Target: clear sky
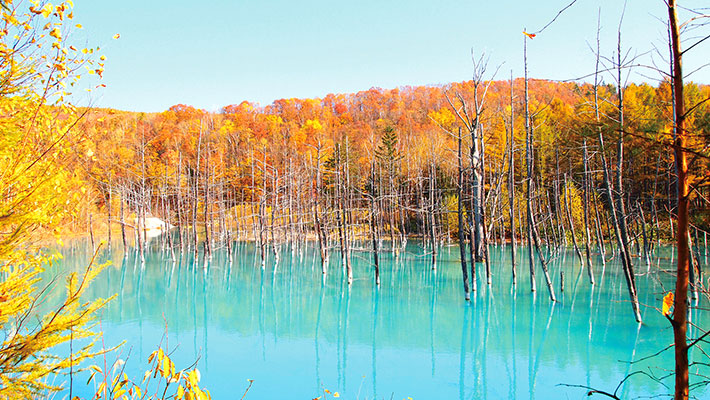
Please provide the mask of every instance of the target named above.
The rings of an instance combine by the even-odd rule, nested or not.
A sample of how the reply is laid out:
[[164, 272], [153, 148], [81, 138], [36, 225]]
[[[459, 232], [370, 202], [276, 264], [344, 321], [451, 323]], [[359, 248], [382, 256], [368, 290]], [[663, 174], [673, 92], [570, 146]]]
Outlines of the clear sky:
[[[511, 69], [515, 76], [522, 76], [522, 28], [535, 32], [551, 20], [571, 0], [503, 0], [493, 1], [471, 0], [230, 0], [185, 1], [181, 0], [75, 0], [75, 21], [82, 23], [85, 29], [74, 34], [77, 41], [100, 47], [107, 58], [104, 82], [108, 87], [91, 95], [93, 105], [136, 111], [161, 111], [180, 102], [213, 111], [244, 100], [266, 105], [279, 98], [300, 97], [322, 97], [329, 93], [355, 92], [373, 87], [391, 88], [408, 85], [435, 85], [471, 79], [471, 49], [477, 53], [484, 51], [490, 56], [490, 70], [503, 63], [497, 78], [508, 79]], [[528, 44], [529, 77], [563, 80], [585, 75], [594, 71], [594, 56], [588, 44], [594, 45], [599, 7], [602, 15], [602, 54], [612, 57], [616, 48], [616, 33], [623, 6], [622, 0], [579, 0], [547, 29]], [[667, 49], [664, 19], [668, 18], [662, 0], [628, 0], [622, 31], [622, 47], [642, 56], [656, 45], [666, 58]], [[709, 61], [710, 43], [709, 39], [686, 56], [685, 65], [688, 72]], [[631, 72], [630, 80], [641, 81], [659, 77], [657, 72], [638, 67]], [[710, 83], [710, 68], [690, 76], [695, 82]], [[703, 1], [690, 0], [680, 3], [689, 7], [707, 6]], [[665, 69], [666, 61], [656, 56], [656, 63]], [[652, 64], [646, 54], [642, 63]], [[120, 40], [111, 38], [120, 32]]]

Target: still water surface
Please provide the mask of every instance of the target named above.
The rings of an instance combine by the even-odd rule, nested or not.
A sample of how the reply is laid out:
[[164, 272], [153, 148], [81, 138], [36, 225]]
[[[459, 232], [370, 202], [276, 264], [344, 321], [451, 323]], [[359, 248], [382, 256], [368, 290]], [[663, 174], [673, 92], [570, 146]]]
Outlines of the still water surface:
[[[670, 325], [654, 307], [660, 307], [662, 295], [671, 288], [672, 276], [656, 271], [673, 268], [671, 249], [660, 249], [649, 274], [637, 276], [644, 323], [639, 326], [634, 322], [620, 265], [608, 262], [603, 275], [599, 258], [595, 267], [597, 285], [592, 289], [572, 250], [557, 257], [550, 266], [559, 302], [551, 304], [541, 271], [537, 272], [537, 294], [530, 293], [525, 248], [519, 248], [518, 287], [511, 286], [510, 247], [490, 247], [493, 276], [492, 286], [486, 286], [483, 265], [478, 266], [478, 290], [467, 304], [463, 298], [458, 247], [442, 247], [436, 272], [423, 248], [415, 242], [397, 257], [390, 253], [382, 254], [382, 285], [376, 290], [368, 253], [353, 254], [355, 280], [349, 289], [344, 282], [339, 253], [332, 255], [327, 278], [323, 280], [315, 248], [292, 252], [285, 246], [276, 267], [271, 259], [264, 270], [252, 243], [237, 244], [231, 262], [224, 251], [217, 251], [205, 269], [202, 258], [196, 264], [191, 253], [174, 262], [154, 244], [142, 266], [133, 252], [126, 254], [119, 250], [102, 257], [113, 262], [90, 287], [89, 297], [117, 296], [100, 314], [106, 347], [125, 341], [121, 357], [128, 358], [126, 372], [140, 380], [147, 365], [147, 357], [161, 341], [167, 328], [167, 341], [178, 369], [189, 366], [198, 358], [203, 384], [215, 399], [240, 399], [251, 378], [255, 381], [246, 399], [311, 399], [322, 394], [324, 388], [339, 392], [344, 399], [587, 399], [585, 389], [565, 387], [559, 384], [588, 385], [611, 392], [627, 373], [640, 370], [659, 375], [673, 366], [672, 352], [631, 365], [627, 362], [650, 355], [673, 342]], [[61, 249], [65, 259], [45, 272], [47, 280], [69, 270], [82, 270], [91, 256], [85, 245]], [[643, 375], [635, 375], [618, 391], [622, 398], [665, 393], [669, 391]], [[691, 316], [700, 326], [707, 325], [708, 317], [696, 310]], [[75, 387], [75, 394], [91, 397], [89, 387]], [[560, 271], [564, 271], [565, 291], [560, 293]], [[646, 266], [637, 258], [637, 272], [646, 273]]]

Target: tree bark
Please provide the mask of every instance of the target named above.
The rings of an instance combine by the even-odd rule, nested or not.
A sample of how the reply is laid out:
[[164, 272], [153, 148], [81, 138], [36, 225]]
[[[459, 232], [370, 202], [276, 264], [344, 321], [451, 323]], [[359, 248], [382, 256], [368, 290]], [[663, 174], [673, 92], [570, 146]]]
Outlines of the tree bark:
[[689, 200], [688, 167], [687, 156], [684, 150], [686, 146], [685, 117], [685, 106], [683, 92], [682, 57], [679, 26], [677, 21], [676, 0], [668, 0], [669, 23], [673, 58], [673, 96], [675, 100], [675, 119], [676, 137], [674, 143], [675, 164], [678, 177], [677, 206], [677, 225], [676, 240], [678, 256], [677, 261], [677, 273], [672, 324], [674, 335], [675, 367], [675, 388], [674, 399], [679, 400], [689, 399], [689, 384], [687, 332], [687, 311], [689, 276], [689, 246], [688, 242], [689, 226]]

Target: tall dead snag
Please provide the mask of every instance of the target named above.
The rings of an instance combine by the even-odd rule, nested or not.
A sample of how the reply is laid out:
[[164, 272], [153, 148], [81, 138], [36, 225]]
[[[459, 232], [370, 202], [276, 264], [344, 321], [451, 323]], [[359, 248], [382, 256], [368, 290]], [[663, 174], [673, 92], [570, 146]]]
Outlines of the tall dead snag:
[[615, 202], [614, 187], [611, 179], [605, 152], [603, 133], [601, 128], [598, 93], [600, 56], [599, 31], [597, 33], [597, 42], [596, 59], [593, 90], [594, 98], [595, 116], [597, 123], [597, 130], [599, 145], [599, 153], [601, 158], [604, 186], [610, 212], [609, 211], [618, 249], [622, 262], [622, 267], [628, 290], [635, 319], [639, 323], [642, 321], [638, 301], [633, 270], [629, 262], [630, 258], [626, 256], [626, 252], [627, 248], [624, 244], [623, 236], [621, 232], [618, 220], [619, 216], [616, 209]]
[[107, 226], [108, 232], [107, 247], [109, 252], [111, 252], [112, 248], [112, 209], [111, 205], [112, 201], [112, 182], [110, 176], [109, 179], [108, 188], [108, 192], [106, 200], [107, 210]]
[[193, 249], [195, 261], [198, 259], [199, 245], [197, 226], [199, 183], [200, 162], [203, 132], [202, 120], [200, 122], [200, 126], [196, 159], [196, 166], [193, 175], [193, 191], [192, 202], [193, 200], [192, 219]]
[[511, 249], [511, 259], [512, 277], [513, 285], [516, 285], [516, 246], [515, 223], [515, 198], [514, 194], [515, 190], [514, 157], [515, 147], [514, 124], [514, 111], [513, 96], [514, 82], [511, 70], [510, 89], [510, 105], [511, 109], [510, 116], [510, 126], [509, 153], [508, 186], [509, 198]]
[[536, 287], [533, 248], [533, 227], [534, 223], [532, 207], [532, 187], [533, 165], [532, 142], [532, 134], [530, 125], [529, 100], [527, 69], [527, 43], [528, 37], [524, 37], [524, 127], [526, 135], [526, 162], [527, 176], [525, 180], [526, 198], [527, 236], [527, 241], [531, 291], [536, 292]]
[[437, 252], [438, 245], [437, 242], [435, 215], [436, 208], [435, 207], [435, 182], [436, 172], [434, 162], [434, 156], [432, 150], [432, 160], [430, 165], [429, 188], [429, 232], [431, 240], [432, 252], [432, 270], [436, 270]]
[[[465, 128], [471, 138], [470, 153], [472, 194], [470, 200], [470, 210], [468, 214], [471, 240], [471, 251], [472, 255], [471, 272], [474, 292], [476, 287], [475, 282], [475, 263], [483, 261], [486, 256], [484, 230], [484, 202], [483, 169], [482, 141], [480, 125], [485, 99], [492, 80], [484, 81], [487, 68], [487, 59], [483, 53], [477, 60], [472, 54], [473, 68], [473, 75], [472, 79], [473, 91], [473, 97], [472, 102], [467, 99], [459, 92], [455, 93], [457, 104], [445, 93], [447, 101], [458, 119]], [[463, 182], [460, 183], [461, 189], [463, 195]], [[459, 142], [463, 141], [459, 131]], [[459, 195], [459, 202], [463, 201]]]
[[617, 106], [619, 115], [618, 124], [617, 155], [617, 162], [615, 178], [615, 196], [617, 220], [621, 237], [620, 245], [623, 249], [622, 255], [626, 260], [627, 267], [634, 291], [636, 293], [635, 279], [631, 257], [629, 249], [629, 239], [624, 200], [623, 176], [624, 160], [624, 139], [625, 131], [624, 108], [624, 90], [622, 76], [623, 61], [621, 50], [621, 21], [620, 23], [618, 33], [616, 66], [617, 70]]
[[328, 256], [326, 245], [326, 238], [321, 222], [320, 215], [320, 202], [321, 180], [321, 145], [319, 140], [316, 149], [316, 177], [315, 184], [316, 186], [314, 191], [315, 195], [313, 206], [314, 223], [319, 247], [322, 270], [322, 274], [326, 274], [327, 270]]
[[266, 146], [263, 146], [262, 151], [262, 185], [261, 196], [260, 196], [258, 212], [259, 222], [258, 232], [261, 263], [261, 268], [265, 270], [266, 262], [266, 247], [268, 238], [266, 234], [266, 217], [267, 195], [267, 173]]
[[122, 182], [120, 185], [120, 220], [122, 240], [124, 255], [127, 254], [126, 250], [128, 246], [127, 242], [125, 217], [124, 203], [126, 199], [126, 191], [125, 187]]
[[529, 109], [529, 96], [527, 58], [527, 45], [528, 35], [525, 31], [524, 44], [524, 112], [526, 136], [526, 155], [527, 173], [526, 186], [528, 245], [528, 250], [531, 284], [531, 290], [535, 292], [535, 276], [534, 267], [533, 244], [540, 260], [551, 301], [556, 301], [554, 290], [547, 266], [547, 261], [544, 257], [540, 248], [540, 242], [535, 221], [535, 215], [533, 212], [533, 173], [534, 169], [533, 160], [533, 130], [530, 123], [531, 119]]
[[380, 284], [379, 255], [379, 240], [377, 232], [377, 219], [378, 217], [376, 205], [377, 199], [377, 191], [376, 187], [377, 183], [375, 178], [375, 161], [373, 157], [371, 168], [370, 179], [370, 218], [371, 236], [373, 256], [373, 261], [375, 269], [375, 283], [378, 288]]
[[333, 171], [335, 187], [335, 202], [337, 206], [336, 211], [336, 220], [340, 244], [341, 257], [344, 271], [346, 275], [348, 286], [352, 283], [353, 278], [352, 273], [352, 268], [350, 262], [350, 256], [348, 230], [345, 208], [345, 186], [343, 182], [342, 172], [343, 168], [343, 162], [348, 163], [347, 159], [343, 160], [343, 155], [341, 143], [336, 143], [333, 156], [329, 163]]
[[[466, 246], [464, 231], [463, 214], [463, 197], [464, 171], [462, 159], [462, 137], [461, 128], [458, 129], [458, 149], [457, 153], [458, 169], [457, 191], [458, 199], [457, 205], [458, 227], [458, 234], [460, 254], [462, 272], [465, 297], [466, 301], [470, 300], [470, 296], [469, 281], [467, 269]], [[475, 269], [472, 266], [472, 272], [475, 274]], [[475, 275], [472, 278], [473, 278], [475, 285]], [[475, 260], [472, 260], [472, 264], [474, 264]]]
[[211, 240], [211, 234], [210, 230], [211, 222], [210, 207], [211, 203], [210, 196], [210, 171], [209, 167], [210, 153], [210, 148], [209, 135], [211, 128], [211, 120], [208, 124], [207, 136], [205, 139], [206, 148], [204, 158], [204, 167], [205, 171], [204, 175], [203, 208], [203, 216], [204, 220], [203, 223], [205, 234], [205, 238], [203, 245], [206, 259], [212, 259], [211, 251], [212, 249]]
[[675, 400], [688, 399], [689, 395], [688, 347], [686, 339], [687, 335], [687, 311], [689, 276], [689, 246], [688, 242], [689, 230], [689, 198], [688, 175], [688, 163], [685, 151], [687, 139], [685, 129], [685, 120], [686, 116], [683, 92], [682, 57], [680, 38], [680, 31], [677, 19], [676, 0], [668, 0], [668, 6], [669, 22], [673, 60], [673, 95], [675, 102], [675, 123], [676, 135], [674, 143], [674, 150], [678, 185], [677, 196], [677, 227], [676, 238], [678, 255], [677, 260], [677, 274], [673, 317], [672, 324], [674, 335], [675, 367]]
[[567, 175], [565, 172], [564, 176], [565, 192], [565, 208], [573, 244], [573, 248], [579, 259], [584, 268], [584, 260], [576, 239], [576, 232], [574, 223], [571, 212], [571, 207], [569, 187], [569, 183], [567, 179]]
[[589, 280], [590, 280], [590, 284], [594, 285], [595, 281], [592, 268], [590, 244], [591, 240], [589, 214], [589, 180], [588, 155], [586, 138], [583, 143], [583, 158], [584, 173], [583, 180], [583, 206], [585, 230], [585, 248], [586, 262]]

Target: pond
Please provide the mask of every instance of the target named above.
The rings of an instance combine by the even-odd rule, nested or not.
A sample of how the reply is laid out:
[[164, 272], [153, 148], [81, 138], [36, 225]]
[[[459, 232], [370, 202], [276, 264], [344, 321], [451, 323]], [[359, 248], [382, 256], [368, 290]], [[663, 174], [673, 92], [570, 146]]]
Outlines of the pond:
[[[188, 367], [197, 360], [203, 384], [215, 399], [240, 399], [252, 378], [254, 382], [245, 399], [311, 399], [323, 394], [325, 388], [346, 399], [516, 399], [587, 398], [585, 389], [562, 384], [588, 386], [612, 392], [625, 376], [635, 370], [662, 377], [673, 365], [672, 351], [642, 361], [673, 342], [670, 325], [657, 309], [665, 292], [672, 288], [673, 276], [660, 271], [674, 269], [672, 248], [657, 249], [649, 274], [641, 259], [635, 259], [644, 324], [635, 324], [620, 264], [610, 261], [602, 271], [601, 260], [595, 256], [596, 285], [592, 287], [573, 250], [559, 253], [550, 265], [558, 301], [551, 304], [541, 271], [537, 272], [537, 293], [530, 292], [526, 248], [518, 247], [518, 285], [511, 284], [510, 246], [490, 246], [492, 286], [486, 285], [483, 264], [478, 265], [478, 289], [469, 303], [464, 300], [457, 246], [441, 247], [436, 271], [432, 270], [426, 248], [411, 240], [403, 253], [381, 253], [381, 287], [375, 287], [370, 253], [353, 252], [354, 282], [350, 287], [345, 283], [339, 253], [333, 254], [324, 280], [316, 248], [282, 248], [278, 265], [270, 258], [264, 269], [252, 243], [236, 243], [231, 259], [220, 249], [206, 265], [201, 256], [196, 263], [191, 252], [175, 259], [154, 244], [147, 251], [144, 265], [134, 252], [115, 251], [101, 256], [113, 261], [90, 287], [89, 297], [115, 297], [99, 316], [106, 347], [125, 341], [118, 353], [108, 356], [108, 364], [118, 356], [126, 360], [127, 375], [140, 379], [147, 367], [147, 357], [160, 344], [172, 350], [177, 369]], [[63, 260], [43, 273], [47, 280], [70, 270], [83, 270], [91, 255], [87, 245], [79, 244], [62, 249]], [[628, 379], [618, 392], [621, 398], [672, 392], [644, 374], [638, 374]], [[94, 389], [83, 385], [87, 379], [76, 379], [74, 393], [89, 398]], [[709, 323], [704, 311], [694, 310], [690, 318], [701, 327]], [[564, 292], [560, 292], [560, 271], [564, 271]], [[58, 288], [51, 297], [61, 296]], [[663, 381], [672, 387], [672, 378]]]

